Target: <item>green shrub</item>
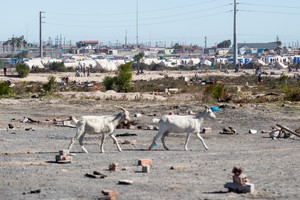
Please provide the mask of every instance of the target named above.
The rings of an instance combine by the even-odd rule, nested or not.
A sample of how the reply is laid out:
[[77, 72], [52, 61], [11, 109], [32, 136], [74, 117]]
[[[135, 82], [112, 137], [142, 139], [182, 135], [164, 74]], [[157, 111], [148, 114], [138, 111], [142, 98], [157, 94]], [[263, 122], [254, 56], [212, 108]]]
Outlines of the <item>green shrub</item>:
[[208, 94], [209, 94], [215, 99], [224, 99], [226, 96], [226, 90], [224, 85], [222, 84], [213, 84], [208, 87], [207, 88], [205, 93]]
[[67, 69], [64, 64], [64, 62], [53, 62], [49, 64], [49, 68], [50, 70], [59, 72], [63, 72], [67, 71]]
[[106, 90], [117, 90], [116, 81], [116, 77], [114, 77], [106, 76], [103, 81], [103, 85], [104, 85]]
[[283, 91], [285, 95], [284, 94], [284, 99], [290, 101], [300, 101], [300, 83], [297, 83], [299, 84], [295, 86], [293, 85], [284, 85], [282, 88]]
[[9, 95], [13, 94], [13, 89], [9, 87], [9, 86], [6, 82], [2, 81], [0, 81], [0, 96]]
[[48, 82], [43, 85], [43, 88], [46, 92], [51, 93], [54, 91], [55, 91], [56, 87], [56, 78], [53, 76], [49, 76], [48, 78]]
[[283, 72], [280, 76], [279, 81], [282, 82], [286, 82], [288, 78], [289, 77], [285, 74]]
[[23, 78], [28, 76], [28, 75], [30, 71], [30, 69], [28, 65], [21, 63], [19, 64], [17, 64], [16, 67], [16, 72], [18, 73], [19, 77]]
[[103, 83], [107, 91], [108, 90], [114, 90], [118, 92], [127, 92], [131, 91], [132, 87], [131, 88], [132, 72], [132, 63], [127, 63], [122, 65], [121, 65], [117, 73], [117, 76], [115, 77], [105, 77]]

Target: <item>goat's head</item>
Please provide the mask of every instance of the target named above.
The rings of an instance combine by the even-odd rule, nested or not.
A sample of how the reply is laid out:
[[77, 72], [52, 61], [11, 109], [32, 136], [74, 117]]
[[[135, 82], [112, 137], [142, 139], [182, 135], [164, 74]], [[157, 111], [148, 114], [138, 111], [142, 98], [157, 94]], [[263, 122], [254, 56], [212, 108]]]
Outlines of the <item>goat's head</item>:
[[130, 113], [124, 108], [120, 106], [117, 107], [119, 108], [123, 111], [124, 115], [124, 122], [127, 123], [131, 121], [130, 117]]
[[207, 117], [214, 119], [217, 117], [215, 115], [209, 106], [205, 105], [204, 105], [207, 115], [205, 116], [209, 116]]

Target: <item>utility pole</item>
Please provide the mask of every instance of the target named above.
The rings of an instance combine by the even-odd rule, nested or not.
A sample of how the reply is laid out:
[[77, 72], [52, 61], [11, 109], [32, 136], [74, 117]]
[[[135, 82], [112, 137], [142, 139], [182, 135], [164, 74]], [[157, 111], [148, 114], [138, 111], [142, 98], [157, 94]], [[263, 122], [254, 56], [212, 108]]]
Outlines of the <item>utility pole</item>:
[[205, 50], [207, 47], [207, 37], [205, 35], [204, 39], [205, 37]]
[[233, 47], [233, 63], [235, 67], [237, 63], [237, 43], [236, 28], [236, 21], [237, 7], [236, 9], [237, 5], [236, 7], [237, 3], [237, 0], [234, 0], [234, 24], [233, 29], [234, 27], [233, 33], [234, 31], [233, 38], [234, 41], [233, 44], [234, 42]]
[[127, 46], [127, 30], [125, 30], [125, 49]]
[[138, 0], [136, 2], [136, 46], [138, 50]]
[[46, 13], [41, 11], [39, 13], [40, 27], [40, 36], [39, 34], [40, 38], [39, 36], [40, 43], [40, 47], [39, 51], [40, 49], [39, 55], [40, 53], [40, 58], [43, 59], [43, 51], [42, 36], [42, 25], [43, 21], [42, 23], [42, 18], [44, 18], [42, 15], [42, 13]]

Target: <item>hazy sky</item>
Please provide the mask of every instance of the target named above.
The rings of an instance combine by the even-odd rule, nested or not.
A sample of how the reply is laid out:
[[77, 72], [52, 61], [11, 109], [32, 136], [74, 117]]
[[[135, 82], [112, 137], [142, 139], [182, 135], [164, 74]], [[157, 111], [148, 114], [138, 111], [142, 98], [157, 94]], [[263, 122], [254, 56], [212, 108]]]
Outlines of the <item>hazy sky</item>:
[[[1, 1], [1, 22], [0, 41], [5, 41], [14, 36], [24, 35], [28, 42], [39, 43], [39, 12], [43, 10], [43, 40], [48, 41], [50, 36], [53, 39], [60, 37], [65, 41], [74, 43], [80, 40], [100, 40], [103, 44], [114, 43], [124, 43], [127, 35], [127, 43], [136, 44], [136, 34], [139, 42], [154, 45], [159, 42], [169, 45], [173, 43], [205, 45], [205, 37], [207, 37], [207, 47], [229, 39], [233, 42], [233, 0], [105, 0], [25, 0], [16, 0], [14, 1]], [[277, 36], [285, 45], [296, 45], [300, 39], [300, 0], [237, 0], [237, 32], [238, 42], [269, 42], [276, 41]]]

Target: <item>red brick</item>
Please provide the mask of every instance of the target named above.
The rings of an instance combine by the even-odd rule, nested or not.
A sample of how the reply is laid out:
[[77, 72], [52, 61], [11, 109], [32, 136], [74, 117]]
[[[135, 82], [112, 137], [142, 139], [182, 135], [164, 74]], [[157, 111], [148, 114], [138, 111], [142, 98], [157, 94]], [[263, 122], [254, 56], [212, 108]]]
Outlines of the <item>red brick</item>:
[[149, 166], [153, 165], [153, 163], [152, 159], [142, 159], [138, 160], [138, 165], [144, 166], [147, 165], [151, 165]]

